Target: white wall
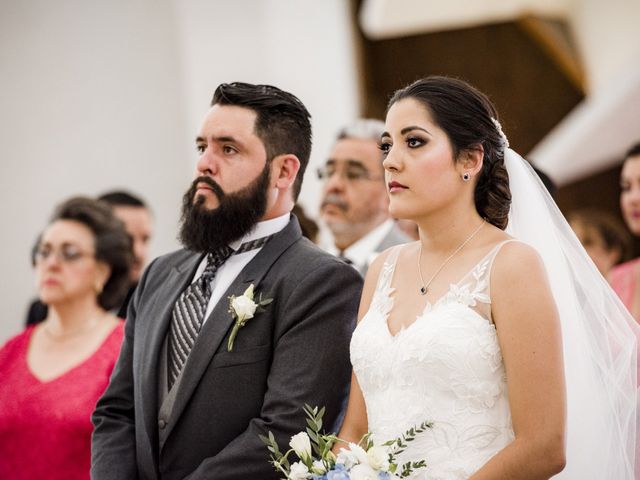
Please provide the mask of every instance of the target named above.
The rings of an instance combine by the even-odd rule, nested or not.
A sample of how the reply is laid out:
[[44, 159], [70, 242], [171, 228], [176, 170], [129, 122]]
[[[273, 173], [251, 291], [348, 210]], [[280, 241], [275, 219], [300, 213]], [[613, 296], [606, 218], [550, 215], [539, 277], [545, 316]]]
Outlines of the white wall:
[[344, 123], [353, 119], [358, 112], [353, 45], [348, 2], [341, 0], [240, 0], [228, 1], [192, 0], [185, 2], [174, 0], [179, 19], [187, 113], [188, 135], [184, 142], [191, 146], [200, 122], [207, 110], [215, 87], [222, 82], [241, 81], [272, 84], [289, 91], [301, 99], [312, 115], [314, 146], [300, 201], [310, 214], [316, 214], [319, 201], [319, 183], [315, 176], [315, 168], [324, 161], [337, 130]]
[[640, 3], [636, 0], [610, 0], [606, 2], [599, 0], [582, 0], [575, 3], [574, 12], [570, 19], [571, 23], [581, 54], [588, 80], [589, 94], [593, 96], [608, 95], [610, 91], [618, 82], [620, 76], [627, 75], [633, 70], [638, 71], [638, 59], [640, 55], [640, 29], [638, 25], [640, 18]]
[[3, 220], [0, 239], [0, 304], [4, 309], [0, 326], [0, 342], [21, 330], [26, 305], [34, 293], [28, 250], [56, 203], [74, 194], [94, 195], [115, 187], [129, 188], [146, 198], [156, 214], [156, 232], [152, 248], [155, 255], [175, 248], [180, 199], [191, 178], [195, 159], [193, 138], [217, 83], [238, 81], [272, 83], [299, 96], [313, 114], [314, 150], [301, 200], [308, 212], [315, 215], [320, 192], [312, 171], [323, 161], [338, 126], [354, 117], [357, 111], [356, 83], [347, 2], [340, 0], [177, 0], [161, 2], [154, 0], [114, 0], [107, 2], [79, 0], [13, 0], [0, 3], [0, 143], [0, 216]]

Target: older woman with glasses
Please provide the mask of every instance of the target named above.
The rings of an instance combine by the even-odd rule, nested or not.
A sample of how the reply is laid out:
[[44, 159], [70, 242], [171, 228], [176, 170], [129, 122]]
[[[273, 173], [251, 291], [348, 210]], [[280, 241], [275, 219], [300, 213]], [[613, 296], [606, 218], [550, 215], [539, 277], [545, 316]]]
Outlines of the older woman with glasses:
[[77, 197], [60, 204], [32, 252], [39, 296], [49, 307], [47, 319], [39, 325], [30, 327], [6, 343], [0, 352], [0, 478], [25, 479], [40, 478], [72, 480], [89, 478], [91, 425], [90, 416], [98, 399], [106, 387], [118, 355], [123, 335], [123, 321], [108, 311], [120, 303], [127, 289], [132, 253], [131, 241], [121, 222], [114, 217], [109, 207], [92, 199]]

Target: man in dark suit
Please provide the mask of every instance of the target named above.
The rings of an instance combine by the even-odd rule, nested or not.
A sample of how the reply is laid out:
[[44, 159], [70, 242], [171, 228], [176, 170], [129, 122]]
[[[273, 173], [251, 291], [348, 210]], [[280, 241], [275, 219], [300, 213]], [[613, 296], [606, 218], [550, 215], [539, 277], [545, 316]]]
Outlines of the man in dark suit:
[[[325, 426], [330, 427], [341, 411], [350, 379], [349, 340], [354, 325], [361, 287], [360, 277], [351, 267], [325, 253], [303, 238], [296, 218], [290, 214], [300, 189], [311, 146], [311, 130], [308, 111], [296, 97], [271, 86], [236, 83], [219, 85], [196, 140], [199, 158], [195, 180], [184, 198], [180, 237], [186, 249], [155, 259], [142, 276], [128, 312], [123, 347], [109, 385], [93, 414], [92, 479], [213, 479], [220, 480], [275, 479], [279, 476], [268, 462], [268, 451], [257, 436], [271, 431], [285, 450], [291, 435], [305, 428], [302, 404], [326, 406]], [[264, 307], [252, 311], [261, 300]]]
[[126, 231], [131, 236], [134, 261], [130, 271], [130, 286], [124, 299], [116, 314], [120, 318], [126, 318], [127, 308], [144, 269], [148, 262], [150, 245], [153, 232], [153, 215], [151, 210], [141, 198], [127, 191], [113, 190], [102, 194], [97, 199], [110, 205], [116, 217], [124, 223]]
[[392, 246], [413, 240], [396, 224], [390, 216], [388, 209], [389, 203], [384, 173], [382, 153], [378, 147], [385, 123], [374, 119], [359, 119], [340, 130], [327, 162], [318, 171], [319, 178], [323, 180], [323, 197], [321, 207], [321, 217], [333, 235], [334, 244], [328, 247], [329, 252], [344, 258], [365, 276], [369, 264], [377, 254]]

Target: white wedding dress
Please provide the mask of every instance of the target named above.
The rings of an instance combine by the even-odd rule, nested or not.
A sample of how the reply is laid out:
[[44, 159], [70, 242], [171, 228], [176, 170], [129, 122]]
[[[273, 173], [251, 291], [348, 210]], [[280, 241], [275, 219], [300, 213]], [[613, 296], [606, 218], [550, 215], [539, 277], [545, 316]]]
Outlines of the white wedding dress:
[[[392, 336], [386, 322], [394, 302], [392, 282], [399, 246], [390, 252], [383, 268], [369, 309], [354, 332], [351, 344], [351, 361], [365, 400], [370, 430], [377, 442], [395, 438], [410, 428], [426, 421], [432, 421], [434, 426], [418, 436], [399, 458], [400, 463], [425, 459], [428, 467], [414, 472], [412, 480], [465, 480], [514, 439], [507, 394], [505, 372], [495, 327], [491, 320], [490, 268], [503, 242], [493, 249], [441, 298], [432, 305], [426, 304], [424, 312], [408, 327]], [[640, 328], [596, 269], [542, 183], [526, 161], [511, 149], [506, 149], [505, 160], [512, 197], [506, 234], [536, 249], [543, 262], [558, 311], [562, 331], [567, 413], [565, 433], [566, 467], [553, 480], [640, 480], [640, 464], [634, 476], [637, 439], [638, 377], [637, 343], [640, 339]]]
[[460, 480], [468, 478], [514, 438], [508, 401], [505, 372], [495, 327], [491, 319], [490, 273], [493, 261], [503, 243], [497, 245], [456, 284], [450, 286], [448, 292], [433, 304], [427, 303], [424, 311], [413, 323], [393, 336], [388, 329], [387, 318], [394, 305], [394, 290], [391, 286], [397, 257], [402, 246], [395, 247], [389, 254], [382, 269], [369, 310], [354, 331], [351, 343], [351, 361], [365, 400], [370, 430], [376, 443], [396, 438], [410, 428], [426, 421], [433, 422], [433, 426], [418, 436], [398, 458], [401, 463], [425, 459], [428, 466], [415, 472], [410, 478], [417, 480]]

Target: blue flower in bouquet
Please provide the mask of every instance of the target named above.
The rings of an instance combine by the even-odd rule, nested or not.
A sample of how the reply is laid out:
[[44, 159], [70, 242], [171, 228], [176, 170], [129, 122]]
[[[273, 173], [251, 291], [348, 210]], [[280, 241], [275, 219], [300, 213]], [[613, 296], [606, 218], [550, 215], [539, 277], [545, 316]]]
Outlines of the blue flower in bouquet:
[[340, 464], [336, 464], [331, 471], [326, 473], [326, 480], [350, 480], [349, 474], [345, 469], [344, 465]]

